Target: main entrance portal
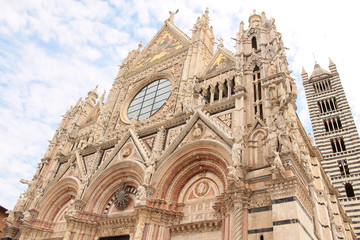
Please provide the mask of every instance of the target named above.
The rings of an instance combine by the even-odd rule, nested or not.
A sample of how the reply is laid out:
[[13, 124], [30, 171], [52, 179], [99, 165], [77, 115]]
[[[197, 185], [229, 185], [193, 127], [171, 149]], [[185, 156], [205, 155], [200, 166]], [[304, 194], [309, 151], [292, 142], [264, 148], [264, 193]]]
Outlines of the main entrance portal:
[[101, 238], [98, 240], [129, 240], [130, 238], [130, 236], [128, 235], [124, 236], [119, 236], [109, 237]]

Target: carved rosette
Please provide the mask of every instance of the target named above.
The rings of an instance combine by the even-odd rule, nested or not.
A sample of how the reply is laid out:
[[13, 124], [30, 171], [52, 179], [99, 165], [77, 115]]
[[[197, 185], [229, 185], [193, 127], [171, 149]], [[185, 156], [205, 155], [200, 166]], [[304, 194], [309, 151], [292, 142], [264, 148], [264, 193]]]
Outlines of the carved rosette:
[[117, 209], [122, 210], [126, 208], [128, 204], [130, 197], [131, 196], [127, 193], [127, 189], [125, 185], [122, 186], [122, 187], [117, 190], [114, 203]]

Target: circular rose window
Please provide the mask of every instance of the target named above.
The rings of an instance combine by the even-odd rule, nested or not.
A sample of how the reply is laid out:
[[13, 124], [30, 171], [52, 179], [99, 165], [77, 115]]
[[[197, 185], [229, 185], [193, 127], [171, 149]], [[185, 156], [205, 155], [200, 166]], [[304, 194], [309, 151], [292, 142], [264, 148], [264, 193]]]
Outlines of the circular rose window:
[[127, 112], [127, 117], [131, 120], [135, 114], [138, 121], [149, 117], [159, 110], [165, 102], [171, 93], [171, 82], [167, 79], [160, 79], [150, 83], [146, 86], [139, 92], [137, 94], [131, 102], [129, 106]]

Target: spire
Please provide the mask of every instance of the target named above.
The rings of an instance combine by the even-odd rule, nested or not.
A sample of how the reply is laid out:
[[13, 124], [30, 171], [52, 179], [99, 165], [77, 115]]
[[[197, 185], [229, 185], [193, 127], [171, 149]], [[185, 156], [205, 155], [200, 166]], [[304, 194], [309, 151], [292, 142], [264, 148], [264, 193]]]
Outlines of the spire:
[[98, 84], [94, 89], [88, 92], [88, 97], [84, 100], [92, 106], [96, 103], [96, 99], [98, 98], [97, 90], [98, 88]]
[[206, 8], [205, 12], [200, 18], [199, 16], [194, 26], [192, 31], [192, 37], [191, 41], [196, 44], [199, 40], [203, 42], [206, 46], [209, 51], [213, 54], [214, 42], [214, 36], [213, 32], [212, 27], [209, 27], [209, 20], [210, 22], [209, 15], [209, 10], [210, 9]]
[[76, 108], [79, 106], [82, 100], [82, 97], [81, 97], [76, 104], [75, 107]]
[[105, 97], [106, 91], [105, 89], [101, 97], [100, 98], [100, 102], [103, 102]]
[[240, 32], [242, 33], [244, 30], [244, 23], [242, 20], [240, 23]]
[[337, 69], [335, 64], [334, 63], [329, 56], [329, 68], [331, 72], [331, 73], [336, 74], [337, 73]]
[[304, 66], [302, 66], [302, 73], [300, 74], [307, 74], [307, 72], [305, 70]]
[[302, 70], [301, 75], [303, 82], [309, 81], [308, 80], [308, 75], [304, 67], [305, 66], [302, 66]]
[[97, 96], [97, 92], [98, 86], [97, 84], [96, 87], [88, 93], [91, 94], [89, 93], [93, 94], [96, 94]]

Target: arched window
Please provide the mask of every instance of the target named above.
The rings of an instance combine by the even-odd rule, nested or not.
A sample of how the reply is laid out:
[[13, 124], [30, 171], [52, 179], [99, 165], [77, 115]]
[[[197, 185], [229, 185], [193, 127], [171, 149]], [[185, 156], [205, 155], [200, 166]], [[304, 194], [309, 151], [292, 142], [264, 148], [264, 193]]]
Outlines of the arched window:
[[252, 47], [253, 49], [257, 50], [257, 42], [256, 37], [253, 37], [252, 40]]
[[347, 183], [345, 184], [345, 188], [347, 196], [348, 197], [353, 197], [355, 196], [353, 188], [351, 183]]
[[347, 160], [340, 160], [339, 159], [338, 164], [340, 171], [341, 175], [346, 175], [344, 174], [349, 175], [350, 173], [349, 168], [347, 162]]
[[263, 119], [263, 115], [262, 98], [262, 88], [260, 78], [261, 78], [260, 69], [257, 65], [254, 67], [253, 74], [253, 86], [254, 106], [254, 110], [255, 116], [257, 116], [261, 119]]
[[264, 236], [262, 234], [260, 237], [260, 240], [264, 240]]

